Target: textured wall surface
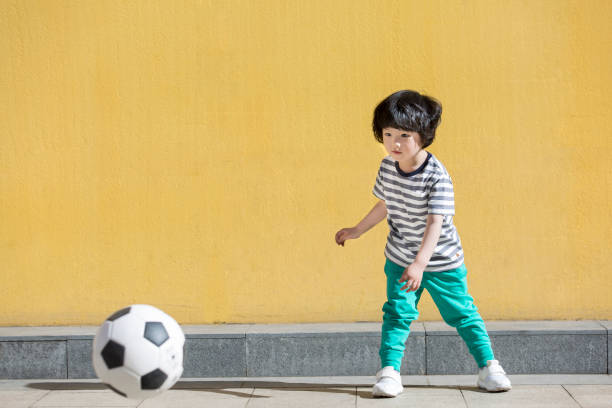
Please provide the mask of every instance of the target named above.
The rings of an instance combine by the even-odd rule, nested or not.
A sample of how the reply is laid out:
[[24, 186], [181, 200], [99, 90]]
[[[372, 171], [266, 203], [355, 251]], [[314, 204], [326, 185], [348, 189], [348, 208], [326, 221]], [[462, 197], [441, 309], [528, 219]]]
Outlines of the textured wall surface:
[[[434, 95], [445, 107], [437, 138], [429, 150], [440, 158], [453, 177], [456, 197], [456, 224], [465, 249], [471, 291], [484, 319], [612, 319], [611, 246], [609, 242], [612, 181], [609, 155], [612, 148], [612, 2], [606, 1], [198, 1], [2, 1], [0, 10], [0, 325], [97, 324], [114, 311], [130, 303], [152, 303], [183, 323], [379, 321], [384, 295], [383, 251], [387, 228], [384, 223], [341, 249], [332, 239], [338, 228], [355, 225], [377, 201], [371, 191], [383, 151], [369, 131], [373, 106], [393, 91], [409, 88]], [[428, 295], [421, 304], [422, 320], [441, 319]]]

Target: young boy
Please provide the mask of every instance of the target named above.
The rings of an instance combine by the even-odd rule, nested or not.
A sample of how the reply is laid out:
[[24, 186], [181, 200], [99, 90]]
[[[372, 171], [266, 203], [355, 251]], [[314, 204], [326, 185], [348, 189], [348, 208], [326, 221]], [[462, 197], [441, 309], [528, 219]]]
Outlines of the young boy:
[[433, 98], [414, 91], [404, 90], [392, 94], [382, 101], [374, 110], [373, 129], [376, 140], [383, 144], [389, 155], [382, 160], [373, 190], [374, 194], [379, 200], [372, 209], [356, 226], [338, 231], [335, 237], [336, 243], [343, 246], [346, 240], [355, 239], [386, 218], [390, 229], [385, 250], [386, 262], [384, 270], [387, 278], [387, 301], [383, 306], [383, 318], [380, 354], [382, 368], [376, 375], [377, 381], [372, 390], [374, 397], [394, 397], [403, 391], [400, 374], [400, 366], [412, 322], [418, 318], [417, 305], [424, 289], [428, 290], [446, 323], [456, 328], [479, 367], [478, 386], [489, 391], [506, 391], [511, 389], [510, 381], [494, 356], [484, 323], [468, 291], [464, 255], [457, 231], [453, 223], [454, 207], [454, 193], [451, 179], [442, 163], [432, 154], [424, 150], [433, 142], [442, 111], [440, 103]]

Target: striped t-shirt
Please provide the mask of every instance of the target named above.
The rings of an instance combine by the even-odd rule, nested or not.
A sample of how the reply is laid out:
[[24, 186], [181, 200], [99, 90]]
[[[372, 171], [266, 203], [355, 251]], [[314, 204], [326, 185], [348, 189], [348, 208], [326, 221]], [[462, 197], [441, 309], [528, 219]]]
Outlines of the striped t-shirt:
[[414, 262], [422, 243], [428, 214], [440, 214], [444, 216], [440, 237], [434, 252], [425, 270], [427, 272], [437, 272], [458, 268], [463, 264], [464, 256], [459, 236], [453, 223], [454, 209], [454, 192], [451, 178], [442, 163], [428, 151], [427, 159], [417, 170], [407, 173], [401, 170], [398, 163], [389, 155], [382, 160], [373, 191], [374, 195], [385, 202], [387, 209], [387, 219], [390, 230], [385, 250], [385, 256], [396, 264], [407, 267]]

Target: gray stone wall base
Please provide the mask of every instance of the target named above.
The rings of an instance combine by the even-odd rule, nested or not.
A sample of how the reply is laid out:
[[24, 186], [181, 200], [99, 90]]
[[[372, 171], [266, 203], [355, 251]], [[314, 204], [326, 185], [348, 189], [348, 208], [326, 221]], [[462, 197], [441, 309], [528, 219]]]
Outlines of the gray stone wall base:
[[[335, 324], [245, 325], [218, 325], [182, 326], [186, 334], [183, 378], [226, 377], [341, 376], [373, 376], [380, 367], [379, 349], [381, 323], [340, 323]], [[495, 356], [509, 374], [611, 374], [612, 362], [612, 321], [510, 321], [486, 323]], [[0, 379], [61, 379], [96, 378], [91, 361], [92, 343], [97, 327], [0, 327]], [[478, 367], [463, 341], [454, 328], [440, 322], [412, 323], [401, 370], [403, 375], [430, 375], [475, 374]]]
[[0, 341], [0, 378], [20, 379], [35, 378], [67, 378], [67, 358], [66, 341]]

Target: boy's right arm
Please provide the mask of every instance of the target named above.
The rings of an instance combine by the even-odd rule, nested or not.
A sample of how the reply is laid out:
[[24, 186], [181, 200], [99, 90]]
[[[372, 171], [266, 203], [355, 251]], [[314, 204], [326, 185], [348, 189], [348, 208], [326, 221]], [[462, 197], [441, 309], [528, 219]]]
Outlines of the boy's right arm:
[[344, 242], [348, 239], [356, 239], [376, 225], [381, 221], [387, 217], [387, 209], [384, 200], [379, 200], [371, 210], [355, 227], [349, 228], [345, 228], [337, 232], [335, 238], [337, 244], [344, 246]]

